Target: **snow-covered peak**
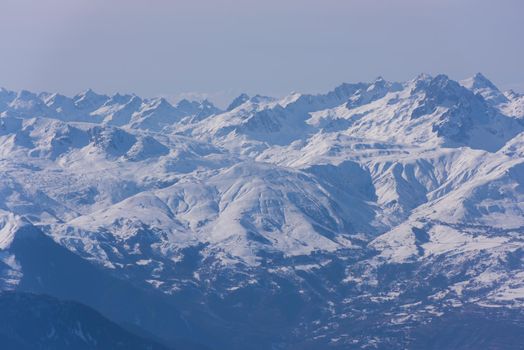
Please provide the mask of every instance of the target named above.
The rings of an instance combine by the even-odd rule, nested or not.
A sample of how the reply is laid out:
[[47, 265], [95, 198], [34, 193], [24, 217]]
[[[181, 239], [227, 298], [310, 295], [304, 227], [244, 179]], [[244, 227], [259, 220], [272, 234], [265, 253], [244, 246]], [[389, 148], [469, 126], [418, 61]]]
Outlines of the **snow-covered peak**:
[[472, 77], [465, 79], [461, 81], [461, 84], [467, 88], [472, 90], [483, 89], [487, 89], [498, 90], [496, 86], [485, 76], [481, 73], [477, 73]]
[[181, 115], [188, 116], [194, 116], [193, 121], [198, 121], [210, 115], [220, 112], [220, 109], [213, 105], [210, 101], [206, 99], [200, 102], [196, 101], [190, 101], [186, 99], [183, 99], [176, 104], [175, 107], [180, 113]]
[[108, 96], [104, 95], [98, 94], [91, 89], [89, 89], [73, 97], [74, 104], [81, 110], [90, 112], [95, 110], [102, 106], [109, 98]]
[[134, 95], [125, 95], [115, 94], [108, 99], [101, 107], [90, 114], [101, 119], [104, 123], [121, 126], [130, 123], [132, 114], [139, 110], [142, 104], [142, 99]]
[[351, 97], [350, 95], [347, 105], [348, 108], [352, 108], [367, 104], [382, 98], [387, 94], [391, 92], [397, 92], [403, 89], [403, 85], [399, 83], [385, 81], [382, 77], [378, 77], [373, 83], [356, 91]]
[[242, 93], [232, 101], [226, 109], [226, 111], [230, 111], [241, 105], [250, 99], [250, 98], [247, 94], [243, 93]]
[[156, 98], [148, 101], [144, 101], [139, 111], [135, 112], [131, 118], [130, 125], [133, 128], [137, 128], [148, 129], [154, 131], [159, 131], [163, 128], [179, 121], [184, 114], [180, 109], [173, 106], [164, 98]]
[[429, 80], [418, 80], [412, 94], [415, 95], [419, 94], [423, 97], [418, 102], [419, 107], [413, 111], [412, 116], [414, 118], [434, 112], [436, 108], [441, 107], [454, 109], [471, 105], [473, 105], [483, 113], [489, 108], [484, 104], [484, 100], [474, 95], [474, 93], [462, 86], [457, 82], [450, 79], [448, 76], [441, 74]]
[[507, 98], [504, 95], [492, 82], [481, 73], [476, 73], [473, 77], [463, 80], [460, 82], [463, 86], [477, 94], [477, 93], [481, 95], [485, 100], [495, 105], [499, 105], [508, 102]]
[[204, 99], [201, 103], [201, 112], [207, 115], [209, 115], [221, 112], [221, 110], [215, 106], [212, 102], [207, 99]]
[[182, 99], [176, 104], [176, 108], [188, 113], [192, 113], [193, 112], [198, 108], [199, 104], [197, 101], [190, 101], [186, 99]]
[[132, 99], [136, 97], [136, 95], [128, 94], [123, 94], [117, 93], [111, 96], [110, 97], [110, 101], [109, 99], [108, 104], [119, 104], [121, 105], [129, 103]]
[[57, 93], [54, 93], [44, 98], [43, 100], [48, 107], [53, 110], [57, 112], [57, 116], [64, 120], [72, 120], [79, 119], [79, 116], [82, 112], [71, 98], [65, 96]]
[[212, 103], [208, 100], [206, 99], [201, 102], [196, 102], [196, 109], [192, 112], [194, 113], [186, 114], [190, 116], [190, 122], [194, 123], [205, 119], [210, 116], [223, 112]]
[[170, 110], [174, 108], [165, 98], [161, 97], [162, 98], [154, 98], [148, 101], [146, 101], [151, 108], [154, 108], [164, 110]]
[[7, 111], [8, 111], [21, 117], [27, 118], [39, 116], [47, 116], [56, 117], [56, 113], [48, 107], [45, 104], [36, 94], [26, 90], [21, 90], [12, 101], [8, 104]]
[[419, 86], [427, 85], [433, 78], [430, 74], [424, 73], [422, 73], [418, 75], [413, 79], [408, 81], [407, 84], [409, 86], [414, 90]]

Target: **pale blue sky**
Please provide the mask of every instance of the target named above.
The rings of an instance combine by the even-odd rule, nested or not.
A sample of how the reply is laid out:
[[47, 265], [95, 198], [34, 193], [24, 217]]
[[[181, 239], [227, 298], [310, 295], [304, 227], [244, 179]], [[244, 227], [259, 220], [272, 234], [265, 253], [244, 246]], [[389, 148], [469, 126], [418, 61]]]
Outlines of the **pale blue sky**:
[[442, 72], [460, 80], [480, 70], [502, 88], [512, 88], [524, 92], [524, 0], [264, 0], [1, 0], [0, 5], [0, 85], [12, 89], [21, 89], [57, 91], [70, 95], [89, 87], [105, 93], [132, 92], [146, 96], [176, 96], [182, 93], [205, 93], [222, 104], [231, 97], [241, 92], [281, 95], [291, 91], [315, 92], [328, 90], [345, 81], [368, 81], [380, 75], [390, 80], [407, 80], [422, 72], [433, 74]]

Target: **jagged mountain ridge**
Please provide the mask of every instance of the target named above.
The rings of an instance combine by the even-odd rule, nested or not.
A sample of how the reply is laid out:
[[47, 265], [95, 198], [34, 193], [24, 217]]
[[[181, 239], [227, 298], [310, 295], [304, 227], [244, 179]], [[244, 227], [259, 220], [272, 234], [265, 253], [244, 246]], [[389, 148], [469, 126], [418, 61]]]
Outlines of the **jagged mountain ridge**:
[[[271, 316], [283, 329], [261, 328], [270, 334], [260, 348], [276, 344], [292, 349], [299, 342], [358, 348], [375, 337], [351, 334], [351, 318], [387, 313], [397, 328], [459, 310], [464, 305], [522, 310], [524, 292], [523, 245], [523, 116], [520, 112], [521, 95], [501, 92], [481, 74], [459, 83], [441, 75], [434, 77], [423, 75], [404, 83], [388, 82], [381, 78], [371, 83], [344, 84], [329, 93], [318, 95], [293, 94], [282, 99], [241, 95], [223, 112], [209, 104], [184, 101], [174, 106], [162, 99], [145, 100], [131, 95], [102, 96], [90, 90], [71, 99], [58, 95], [0, 91], [0, 148], [0, 188], [2, 219], [0, 241], [3, 288], [16, 289], [24, 273], [10, 249], [18, 218], [29, 220], [62, 246], [107, 271], [146, 289], [160, 291], [173, 299], [208, 305], [215, 316], [252, 335], [257, 319]], [[237, 300], [251, 300], [253, 294], [264, 300], [237, 308], [240, 315], [250, 311], [253, 317], [242, 322], [235, 320]], [[297, 308], [281, 315], [280, 293], [285, 293]], [[245, 345], [248, 337], [237, 334], [230, 341], [232, 347]], [[376, 334], [377, 344], [392, 345], [390, 336]], [[283, 328], [297, 337], [285, 338]], [[307, 306], [315, 300], [319, 307]]]

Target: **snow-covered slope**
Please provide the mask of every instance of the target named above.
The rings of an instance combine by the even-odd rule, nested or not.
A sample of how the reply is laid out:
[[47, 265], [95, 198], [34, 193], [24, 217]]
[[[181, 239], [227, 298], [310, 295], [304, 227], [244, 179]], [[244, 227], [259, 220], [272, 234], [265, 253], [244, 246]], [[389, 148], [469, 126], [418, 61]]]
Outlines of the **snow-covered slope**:
[[[407, 82], [389, 82], [380, 77], [370, 83], [343, 84], [327, 94], [312, 95], [295, 93], [280, 99], [242, 94], [223, 112], [207, 101], [193, 102], [184, 100], [173, 106], [163, 98], [145, 99], [132, 95], [101, 96], [90, 90], [71, 98], [59, 94], [0, 91], [0, 288], [18, 289], [25, 272], [10, 244], [22, 225], [35, 225], [58, 244], [112, 275], [184, 305], [191, 321], [207, 330], [220, 324], [229, 325], [213, 336], [231, 348], [242, 348], [256, 340], [259, 348], [362, 347], [371, 342], [380, 347], [408, 347], [412, 326], [471, 308], [503, 317], [524, 311], [524, 126], [521, 94], [501, 91], [481, 74], [458, 83], [443, 75], [421, 75]], [[358, 333], [359, 327], [386, 328], [385, 332]], [[357, 328], [347, 320], [361, 320]]]

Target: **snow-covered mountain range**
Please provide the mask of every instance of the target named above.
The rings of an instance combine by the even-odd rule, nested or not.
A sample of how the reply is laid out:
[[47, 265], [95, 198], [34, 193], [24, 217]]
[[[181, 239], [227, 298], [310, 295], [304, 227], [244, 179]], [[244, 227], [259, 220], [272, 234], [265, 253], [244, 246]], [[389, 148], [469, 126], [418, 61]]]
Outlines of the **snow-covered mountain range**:
[[[163, 98], [143, 99], [134, 95], [101, 95], [89, 90], [72, 98], [57, 94], [0, 90], [0, 289], [44, 293], [85, 303], [116, 322], [137, 326], [171, 345], [201, 344], [210, 349], [259, 349], [352, 348], [419, 348], [424, 334], [440, 328], [444, 318], [450, 325], [470, 316], [480, 327], [521, 330], [524, 307], [524, 94], [501, 91], [481, 73], [458, 83], [444, 75], [421, 75], [407, 82], [390, 82], [380, 78], [370, 83], [343, 84], [324, 95], [292, 94], [280, 99], [242, 94], [224, 111], [209, 102], [182, 101], [174, 106]], [[511, 348], [523, 338], [505, 343], [485, 332], [475, 336], [469, 346], [483, 347], [493, 341]], [[115, 305], [115, 300], [130, 300], [132, 294], [141, 305]], [[452, 333], [443, 348], [461, 348]]]

